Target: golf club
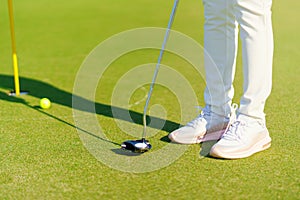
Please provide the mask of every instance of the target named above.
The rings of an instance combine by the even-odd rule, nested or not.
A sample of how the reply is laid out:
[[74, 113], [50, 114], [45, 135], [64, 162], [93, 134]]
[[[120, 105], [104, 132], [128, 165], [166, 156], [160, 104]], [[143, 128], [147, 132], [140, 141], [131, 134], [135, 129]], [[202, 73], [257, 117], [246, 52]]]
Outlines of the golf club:
[[165, 49], [166, 45], [170, 32], [171, 27], [173, 23], [177, 7], [179, 0], [175, 0], [174, 3], [166, 31], [163, 42], [158, 59], [151, 84], [150, 87], [147, 97], [147, 99], [144, 107], [143, 118], [143, 130], [142, 139], [138, 140], [128, 140], [124, 142], [121, 144], [121, 148], [127, 150], [138, 153], [143, 153], [151, 149], [152, 147], [148, 140], [146, 140], [146, 135], [147, 123], [146, 118], [148, 107], [153, 90], [156, 80], [160, 66]]

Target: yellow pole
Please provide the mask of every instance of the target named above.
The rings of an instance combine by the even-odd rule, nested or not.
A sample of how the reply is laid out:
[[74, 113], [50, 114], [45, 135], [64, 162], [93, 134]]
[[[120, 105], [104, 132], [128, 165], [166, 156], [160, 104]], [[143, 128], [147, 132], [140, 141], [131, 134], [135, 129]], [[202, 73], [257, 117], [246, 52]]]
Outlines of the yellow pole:
[[15, 91], [16, 96], [19, 96], [20, 94], [19, 73], [18, 75], [18, 62], [16, 50], [15, 33], [14, 28], [14, 24], [13, 7], [12, 0], [8, 0], [9, 15], [10, 21], [11, 40], [12, 44], [12, 57], [14, 73], [14, 77]]

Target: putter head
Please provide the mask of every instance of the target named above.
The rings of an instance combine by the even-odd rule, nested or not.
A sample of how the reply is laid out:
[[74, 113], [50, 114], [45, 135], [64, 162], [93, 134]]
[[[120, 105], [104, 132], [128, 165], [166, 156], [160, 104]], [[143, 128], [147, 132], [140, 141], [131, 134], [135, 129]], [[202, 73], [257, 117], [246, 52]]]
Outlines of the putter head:
[[152, 148], [152, 147], [148, 140], [142, 139], [140, 140], [129, 140], [122, 143], [121, 146], [122, 149], [131, 151], [137, 153], [142, 153], [146, 152]]

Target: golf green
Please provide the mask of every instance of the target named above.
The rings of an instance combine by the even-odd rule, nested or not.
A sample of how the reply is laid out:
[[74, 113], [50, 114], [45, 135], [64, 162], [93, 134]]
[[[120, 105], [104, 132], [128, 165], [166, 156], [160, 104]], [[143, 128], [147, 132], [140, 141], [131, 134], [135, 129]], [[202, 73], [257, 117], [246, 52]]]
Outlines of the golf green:
[[[180, 88], [171, 88], [170, 83], [156, 85], [150, 105], [152, 118], [149, 128], [149, 139], [154, 149], [140, 156], [120, 151], [119, 144], [128, 139], [140, 139], [142, 132], [142, 116], [145, 97], [159, 53], [159, 49], [148, 48], [147, 42], [162, 41], [162, 29], [144, 27], [166, 28], [173, 1], [143, 0], [114, 0], [32, 1], [14, 1], [15, 30], [21, 89], [30, 91], [28, 95], [20, 96], [8, 96], [7, 93], [14, 88], [10, 33], [7, 1], [1, 0], [0, 15], [0, 126], [0, 199], [300, 199], [300, 172], [299, 129], [300, 94], [299, 69], [300, 56], [298, 48], [300, 44], [299, 11], [300, 2], [290, 0], [273, 2], [273, 18], [275, 45], [273, 79], [273, 91], [266, 104], [267, 124], [272, 140], [272, 148], [245, 159], [235, 160], [214, 159], [207, 156], [209, 148], [213, 142], [187, 146], [170, 144], [166, 137], [169, 133], [187, 120], [180, 107], [181, 103], [190, 103], [184, 99], [178, 99]], [[187, 87], [192, 89], [197, 104], [191, 103], [189, 108], [194, 115], [189, 115], [190, 119], [197, 115], [197, 105], [203, 106], [203, 92], [205, 85], [202, 74], [189, 61], [170, 51], [165, 54], [162, 64], [165, 66], [159, 76], [169, 78], [171, 83], [177, 83], [171, 78], [179, 74], [183, 81], [189, 83]], [[186, 0], [180, 2], [172, 29], [185, 34], [184, 41], [192, 41], [200, 46], [203, 42], [203, 6], [201, 1]], [[106, 66], [96, 65], [86, 75], [82, 68], [94, 62], [95, 55], [100, 63], [109, 57], [97, 57], [97, 48], [104, 50], [102, 54], [121, 51], [113, 46], [120, 43], [127, 44], [121, 47], [125, 49], [136, 43], [144, 45], [139, 48], [126, 50]], [[241, 55], [239, 51], [235, 84], [235, 102], [239, 102], [239, 97], [242, 93], [242, 81]], [[44, 97], [51, 99], [51, 106], [48, 110], [39, 108], [39, 100]], [[133, 33], [132, 40], [118, 40], [122, 33]], [[157, 30], [159, 34], [148, 32], [148, 38], [136, 34], [144, 30]], [[151, 78], [135, 88], [134, 82], [143, 78]], [[138, 69], [146, 69], [148, 64], [148, 69], [142, 75]], [[130, 88], [132, 92], [130, 98], [125, 98]], [[93, 88], [87, 87], [96, 80]], [[173, 39], [174, 49], [178, 44]], [[128, 113], [132, 120], [128, 120]]]

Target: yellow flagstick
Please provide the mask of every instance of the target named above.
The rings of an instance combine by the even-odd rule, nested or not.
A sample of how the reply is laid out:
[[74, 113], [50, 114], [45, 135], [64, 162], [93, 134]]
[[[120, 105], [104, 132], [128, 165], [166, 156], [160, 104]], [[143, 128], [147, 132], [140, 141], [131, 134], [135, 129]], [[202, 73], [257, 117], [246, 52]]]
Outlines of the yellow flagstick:
[[15, 35], [14, 26], [14, 22], [13, 9], [12, 0], [8, 0], [9, 15], [10, 21], [11, 38], [12, 46], [12, 56], [13, 62], [14, 76], [15, 94], [17, 96], [21, 95], [20, 94], [19, 74], [18, 71], [18, 63], [16, 49]]

